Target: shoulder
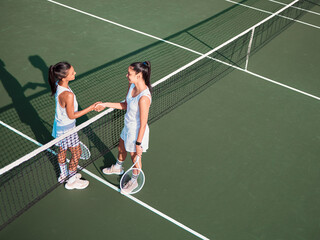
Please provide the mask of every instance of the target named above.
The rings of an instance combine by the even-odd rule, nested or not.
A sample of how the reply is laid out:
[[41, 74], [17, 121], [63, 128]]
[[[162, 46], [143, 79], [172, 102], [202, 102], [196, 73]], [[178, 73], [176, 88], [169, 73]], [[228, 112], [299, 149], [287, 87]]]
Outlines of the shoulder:
[[141, 99], [149, 99], [151, 101], [152, 98], [151, 93], [148, 87], [147, 89], [146, 89], [141, 93], [140, 98]]
[[65, 91], [61, 93], [60, 96], [61, 97], [67, 101], [70, 101], [74, 99], [74, 94], [72, 92], [68, 91]]
[[143, 104], [150, 105], [151, 103], [151, 95], [147, 94], [146, 94], [142, 96], [141, 96], [139, 100], [139, 104]]

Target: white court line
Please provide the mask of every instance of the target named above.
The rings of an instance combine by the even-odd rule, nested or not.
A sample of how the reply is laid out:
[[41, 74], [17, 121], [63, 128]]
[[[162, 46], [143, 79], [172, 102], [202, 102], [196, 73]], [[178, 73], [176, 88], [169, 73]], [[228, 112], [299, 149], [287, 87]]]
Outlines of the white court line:
[[[201, 234], [195, 231], [183, 224], [163, 213], [147, 204], [136, 198], [131, 195], [122, 195], [128, 198], [142, 206], [174, 224], [185, 230], [201, 239], [208, 240], [210, 239]], [[44, 146], [44, 145], [31, 138], [25, 134], [0, 120], [0, 124], [14, 132], [24, 138], [32, 142], [40, 147]], [[86, 169], [80, 168], [81, 171], [87, 174], [93, 178], [107, 186], [116, 191], [119, 192], [119, 188], [118, 188], [91, 172]], [[50, 149], [49, 149], [51, 153], [56, 154]]]
[[[320, 15], [320, 13], [312, 11], [297, 7], [293, 6], [291, 7], [293, 8], [304, 11], [317, 15]], [[281, 5], [285, 5], [287, 4], [278, 1], [272, 0], [268, 0], [268, 1], [276, 3]]]
[[212, 58], [212, 59], [225, 65], [227, 65], [234, 68], [238, 70], [254, 76], [269, 82], [283, 87], [296, 92], [312, 98], [320, 101], [320, 97], [316, 96], [300, 90], [296, 88], [292, 87], [288, 85], [284, 84], [281, 83], [271, 79], [260, 75], [255, 73], [239, 67], [222, 61], [221, 60]]
[[[265, 13], [269, 14], [273, 14], [272, 12], [268, 11], [258, 8], [247, 5], [233, 1], [234, 0], [225, 0], [225, 1], [238, 5], [255, 10]], [[290, 18], [282, 15], [278, 15], [278, 16], [289, 20], [294, 21], [298, 23], [302, 24], [318, 29], [320, 29], [320, 26], [315, 25], [308, 23], [295, 19]], [[286, 3], [285, 5], [287, 6]]]
[[[63, 4], [57, 2], [52, 0], [47, 0], [50, 2], [61, 6], [72, 10], [89, 16], [98, 19], [115, 25], [126, 29], [146, 36], [166, 43], [186, 50], [194, 53], [198, 55], [203, 56], [204, 54], [171, 42], [160, 38], [140, 31], [120, 24], [114, 22], [83, 11]], [[238, 67], [219, 60], [217, 59], [212, 59], [226, 65], [230, 66], [236, 69], [247, 73], [255, 76], [262, 79], [278, 85], [294, 91], [300, 93], [318, 100], [320, 100], [320, 98], [318, 97], [292, 87], [275, 81], [266, 77], [260, 75]], [[173, 75], [176, 71], [169, 75], [169, 77]], [[168, 78], [164, 78], [162, 81], [166, 80]], [[233, 2], [237, 4], [239, 3], [235, 2]], [[227, 0], [225, 1], [229, 1], [231, 0]], [[275, 13], [271, 13], [269, 14], [273, 14]], [[209, 58], [211, 57], [206, 56]], [[161, 82], [160, 80], [159, 83]]]
[[117, 26], [146, 36], [169, 44], [186, 50], [197, 54], [199, 55], [203, 55], [203, 54], [183, 46], [163, 39], [147, 33], [129, 27], [115, 22], [86, 12], [69, 6], [52, 0], [47, 0], [47, 1], [55, 4], [83, 14], [97, 19]]
[[[211, 50], [205, 54], [202, 54], [192, 50], [191, 51], [201, 56], [185, 65], [163, 78], [152, 84], [153, 87], [162, 82], [166, 80], [177, 73], [180, 72], [199, 61], [205, 58], [209, 58], [222, 63], [239, 70], [246, 71], [240, 68], [216, 59], [209, 57], [212, 53], [217, 51], [231, 42], [240, 37], [248, 33], [273, 17], [294, 4], [300, 0], [294, 0], [294, 1], [271, 15], [243, 32], [225, 42], [219, 46]], [[0, 174], [4, 174], [3, 173], [26, 161], [40, 152], [45, 150], [50, 147], [54, 144], [61, 140], [68, 135], [77, 131], [87, 126], [93, 122], [101, 118], [105, 115], [113, 111], [115, 109], [108, 109], [85, 122], [61, 136], [51, 141], [45, 145], [37, 149], [21, 158], [1, 169], [0, 170]], [[277, 85], [285, 86], [289, 89], [293, 90], [295, 88], [282, 84]], [[316, 97], [310, 94], [305, 93], [305, 95], [310, 96]], [[265, 80], [268, 79], [261, 76], [261, 78]], [[261, 75], [256, 74], [255, 76], [259, 76]], [[168, 41], [165, 42], [172, 44]], [[299, 92], [303, 91], [298, 90]], [[70, 8], [69, 6], [66, 7]], [[180, 45], [175, 45], [178, 46]], [[188, 48], [183, 48], [186, 49]]]
[[[199, 53], [199, 55], [201, 55], [200, 59], [207, 58], [208, 58], [209, 54], [210, 54], [216, 50], [214, 48], [213, 50], [208, 52], [207, 54], [203, 54]], [[157, 39], [171, 44], [176, 46], [180, 46], [179, 45], [168, 42], [170, 41], [165, 41], [161, 39]], [[192, 66], [193, 62], [194, 62], [198, 60], [197, 58], [196, 60], [184, 66], [183, 68], [186, 67], [191, 64]], [[250, 73], [250, 72], [244, 70], [240, 68], [238, 68], [234, 66], [234, 68]], [[201, 235], [200, 234], [200, 238], [204, 239], [208, 239], [207, 238]], [[234, 39], [231, 39], [224, 44], [227, 44]], [[244, 34], [251, 29], [248, 29], [248, 30], [242, 33], [243, 34]], [[154, 209], [152, 208], [149, 210], [154, 211]], [[190, 50], [193, 52], [197, 53], [196, 51]], [[99, 17], [95, 17], [97, 18], [103, 20]], [[128, 29], [129, 28], [122, 25], [124, 27]], [[90, 16], [92, 14], [86, 14]], [[264, 21], [268, 20], [268, 18], [264, 20]], [[155, 212], [158, 214], [161, 212]], [[168, 219], [168, 220], [173, 222], [172, 220]], [[83, 12], [79, 10], [78, 12]], [[138, 31], [136, 30], [136, 32], [140, 32]], [[188, 49], [186, 48], [182, 47], [185, 49]], [[228, 64], [226, 65], [230, 65], [230, 66], [232, 65]], [[193, 232], [189, 231], [194, 234], [192, 229]], [[59, 140], [57, 139], [56, 139], [57, 141]], [[52, 2], [54, 1], [49, 1]], [[276, 14], [278, 13], [273, 13]], [[147, 35], [149, 34], [144, 34]], [[148, 35], [151, 36], [153, 35]], [[131, 197], [133, 198], [132, 195]], [[176, 222], [175, 219], [174, 221]], [[59, 5], [61, 5], [60, 3]], [[68, 8], [70, 8], [69, 6]], [[272, 17], [271, 15], [270, 17]], [[254, 25], [253, 27], [255, 27]], [[165, 214], [164, 216], [166, 216]], [[184, 226], [183, 224], [182, 226]], [[187, 229], [189, 229], [188, 227]], [[202, 238], [203, 237], [205, 238]]]

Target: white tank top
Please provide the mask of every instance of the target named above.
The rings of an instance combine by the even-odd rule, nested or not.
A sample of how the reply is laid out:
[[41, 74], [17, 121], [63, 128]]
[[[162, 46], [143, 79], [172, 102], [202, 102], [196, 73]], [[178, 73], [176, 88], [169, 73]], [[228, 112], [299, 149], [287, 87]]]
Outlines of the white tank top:
[[[55, 132], [59, 132], [67, 130], [73, 128], [75, 125], [76, 119], [70, 119], [67, 114], [66, 109], [67, 108], [62, 108], [59, 102], [59, 98], [58, 100], [60, 94], [66, 91], [71, 92], [73, 93], [71, 89], [63, 87], [57, 84], [57, 90], [55, 94], [56, 109], [55, 113], [54, 128]], [[78, 110], [78, 102], [77, 102], [75, 94], [73, 94], [74, 96], [74, 111], [77, 112]]]
[[134, 84], [131, 84], [130, 88], [126, 97], [127, 107], [127, 111], [125, 115], [125, 125], [129, 127], [140, 127], [140, 116], [139, 101], [142, 96], [146, 96], [149, 97], [151, 103], [151, 94], [148, 88], [143, 91], [138, 95], [136, 97], [132, 97], [132, 91], [135, 86]]

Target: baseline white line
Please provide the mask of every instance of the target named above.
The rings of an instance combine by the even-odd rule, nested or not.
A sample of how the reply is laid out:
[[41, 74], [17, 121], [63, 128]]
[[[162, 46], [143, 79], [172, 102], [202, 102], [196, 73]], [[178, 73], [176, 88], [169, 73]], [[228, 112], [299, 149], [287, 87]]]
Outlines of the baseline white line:
[[[291, 7], [293, 8], [304, 11], [308, 12], [313, 14], [320, 15], [320, 13], [312, 11], [297, 7], [293, 6]], [[268, 1], [276, 3], [281, 5], [285, 5], [287, 4], [278, 1], [272, 0], [268, 0]]]
[[[247, 5], [233, 1], [234, 0], [225, 0], [225, 1], [238, 5], [255, 10], [269, 14], [273, 14], [272, 12], [261, 9]], [[302, 24], [318, 29], [320, 29], [320, 26], [315, 25], [298, 20], [287, 17], [282, 15], [278, 15], [278, 16], [289, 20], [294, 21], [298, 23]]]
[[[196, 236], [201, 239], [208, 240], [210, 239], [201, 234], [188, 227], [156, 209], [136, 198], [131, 195], [122, 195], [137, 203], [147, 209], [153, 212], [163, 218], [169, 221], [188, 232]], [[91, 172], [86, 169], [82, 168], [78, 166], [79, 169], [93, 178], [114, 190], [118, 192], [119, 192], [119, 188], [111, 184], [100, 177]], [[6, 127], [15, 133], [28, 140], [32, 142], [40, 147], [44, 146], [44, 145], [33, 139], [28, 136], [20, 131], [14, 128], [0, 120], [0, 124]], [[48, 149], [54, 154], [55, 154], [52, 150]]]

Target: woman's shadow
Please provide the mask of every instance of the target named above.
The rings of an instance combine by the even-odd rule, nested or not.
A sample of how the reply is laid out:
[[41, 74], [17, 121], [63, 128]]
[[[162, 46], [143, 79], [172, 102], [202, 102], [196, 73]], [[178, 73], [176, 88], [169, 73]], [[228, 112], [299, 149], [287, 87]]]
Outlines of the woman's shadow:
[[[7, 71], [5, 63], [0, 59], [0, 79], [4, 88], [7, 92], [10, 98], [11, 98], [12, 104], [21, 122], [29, 126], [34, 135], [35, 138], [39, 143], [44, 144], [52, 140], [51, 134], [45, 126], [39, 117], [39, 115], [33, 106], [30, 102], [30, 100], [26, 97], [25, 92], [28, 89], [34, 89], [38, 86], [44, 87], [46, 84], [32, 83], [28, 83], [23, 87], [18, 80], [10, 73]], [[49, 158], [54, 168], [56, 173], [58, 168], [57, 162], [47, 150], [47, 154], [51, 155]], [[19, 147], [23, 149], [23, 145]], [[27, 154], [27, 152], [23, 154]]]

